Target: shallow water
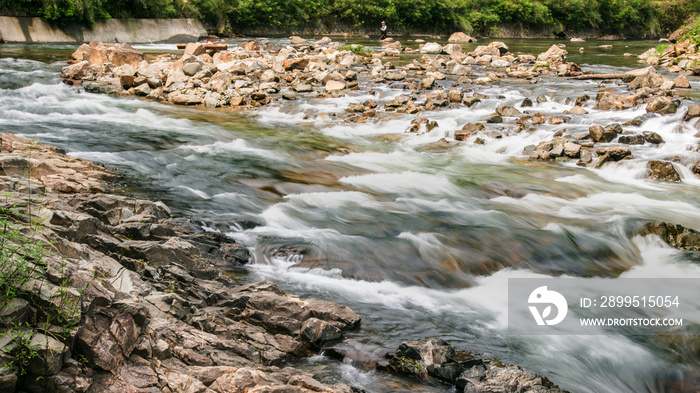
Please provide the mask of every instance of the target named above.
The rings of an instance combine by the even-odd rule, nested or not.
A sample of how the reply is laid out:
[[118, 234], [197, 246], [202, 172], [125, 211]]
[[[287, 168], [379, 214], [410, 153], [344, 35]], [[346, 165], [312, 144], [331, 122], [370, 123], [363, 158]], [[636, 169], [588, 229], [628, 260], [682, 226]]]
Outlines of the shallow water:
[[[221, 231], [249, 246], [255, 259], [249, 267], [233, 269], [231, 275], [242, 282], [268, 278], [289, 291], [344, 303], [363, 316], [363, 326], [340, 345], [369, 362], [396, 348], [404, 340], [438, 336], [460, 347], [491, 355], [542, 374], [571, 392], [670, 392], [667, 383], [700, 371], [697, 357], [677, 351], [659, 339], [609, 333], [597, 336], [512, 336], [507, 333], [507, 278], [559, 276], [601, 277], [700, 277], [698, 257], [675, 251], [655, 237], [638, 235], [640, 227], [648, 220], [668, 221], [700, 231], [699, 180], [681, 163], [699, 160], [695, 125], [680, 122], [684, 109], [675, 115], [649, 117], [641, 127], [625, 127], [630, 131], [655, 130], [667, 142], [660, 147], [635, 147], [635, 159], [597, 169], [578, 168], [574, 163], [527, 162], [522, 147], [548, 140], [556, 130], [585, 131], [591, 125], [627, 121], [645, 113], [644, 107], [618, 112], [594, 111], [592, 100], [583, 104], [590, 114], [573, 117], [562, 125], [544, 125], [536, 131], [503, 138], [486, 138], [484, 146], [468, 143], [440, 147], [438, 141], [467, 123], [481, 121], [501, 104], [554, 116], [571, 107], [565, 100], [597, 93], [600, 83], [547, 78], [534, 85], [512, 80], [478, 90], [489, 97], [473, 107], [424, 113], [440, 126], [422, 135], [404, 134], [413, 116], [373, 124], [343, 123], [326, 114], [340, 113], [351, 103], [373, 98], [381, 105], [401, 93], [384, 88], [354, 92], [340, 99], [303, 99], [285, 105], [241, 113], [225, 109], [184, 108], [136, 99], [91, 94], [59, 83], [58, 74], [75, 46], [1, 46], [0, 54], [0, 126], [2, 130], [59, 146], [71, 154], [117, 168], [126, 176], [120, 191], [163, 201], [208, 230]], [[298, 363], [326, 379], [350, 383], [373, 392], [450, 390], [440, 385], [417, 385], [368, 370], [359, 362], [337, 362], [318, 356]], [[654, 42], [569, 42], [570, 59], [595, 72], [622, 72], [638, 65], [623, 52], [642, 53]], [[645, 160], [666, 158], [679, 155], [682, 184], [666, 184], [645, 179]], [[514, 52], [539, 53], [555, 42], [542, 40], [505, 40]], [[519, 108], [523, 98], [547, 94], [548, 100], [531, 108]], [[154, 53], [176, 49], [168, 44], [139, 46]], [[502, 123], [493, 127], [507, 130], [516, 126]], [[612, 51], [596, 47], [613, 43]], [[584, 46], [584, 55], [572, 49]]]

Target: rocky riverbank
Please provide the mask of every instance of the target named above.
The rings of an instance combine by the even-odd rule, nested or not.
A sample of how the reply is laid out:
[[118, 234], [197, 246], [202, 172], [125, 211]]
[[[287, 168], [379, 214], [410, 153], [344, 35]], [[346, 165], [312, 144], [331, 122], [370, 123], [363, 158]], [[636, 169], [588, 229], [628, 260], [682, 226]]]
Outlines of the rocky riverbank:
[[[346, 385], [320, 382], [309, 374], [284, 365], [287, 361], [313, 354], [342, 339], [345, 332], [360, 328], [361, 317], [345, 306], [324, 300], [299, 298], [266, 281], [237, 286], [219, 268], [248, 263], [248, 251], [221, 234], [205, 232], [187, 220], [173, 218], [170, 209], [162, 203], [109, 194], [110, 184], [119, 179], [118, 174], [92, 163], [65, 155], [62, 151], [8, 134], [1, 134], [0, 185], [4, 196], [0, 209], [3, 220], [23, 233], [28, 242], [43, 250], [24, 261], [35, 266], [34, 273], [0, 311], [0, 364], [0, 390], [7, 392], [350, 392], [361, 391]], [[470, 392], [485, 386], [532, 392], [560, 392], [545, 378], [493, 360], [462, 362], [452, 346], [437, 339], [446, 355], [436, 359], [431, 352], [419, 349], [414, 364], [429, 372], [410, 373], [400, 367], [381, 365], [382, 370], [418, 378], [435, 378]], [[404, 343], [406, 347], [429, 345], [435, 340]], [[397, 359], [415, 358], [401, 347]], [[8, 261], [2, 263], [5, 274]]]
[[[454, 33], [446, 46], [431, 42], [422, 43], [417, 52], [394, 41], [384, 43], [381, 53], [341, 50], [340, 44], [327, 38], [312, 42], [299, 37], [290, 37], [291, 45], [282, 48], [253, 40], [227, 51], [208, 53], [205, 45], [198, 43], [188, 44], [182, 55], [167, 54], [151, 59], [125, 45], [94, 43], [82, 45], [73, 55], [73, 63], [63, 69], [62, 75], [66, 83], [84, 86], [87, 91], [140, 96], [177, 105], [203, 105], [209, 108], [233, 108], [243, 110], [265, 106], [279, 106], [299, 98], [338, 98], [358, 90], [368, 92], [386, 87], [404, 91], [392, 101], [381, 104], [373, 99], [348, 104], [343, 113], [332, 113], [339, 122], [379, 124], [385, 120], [413, 114], [413, 125], [405, 131], [410, 134], [429, 132], [440, 125], [429, 118], [431, 112], [457, 108], [478, 108], [480, 100], [492, 98], [480, 91], [500, 83], [537, 83], [546, 78], [588, 79], [620, 83], [602, 83], [595, 96], [568, 97], [564, 103], [571, 107], [558, 114], [544, 114], [530, 110], [534, 102], [543, 103], [550, 99], [545, 96], [527, 98], [517, 107], [503, 105], [481, 122], [465, 124], [461, 129], [444, 130], [443, 146], [484, 143], [486, 139], [503, 138], [537, 131], [544, 125], [565, 125], [577, 116], [588, 114], [590, 110], [615, 111], [644, 106], [647, 114], [625, 124], [609, 123], [593, 125], [588, 131], [554, 132], [551, 141], [525, 147], [523, 154], [533, 160], [564, 162], [574, 160], [580, 166], [599, 168], [608, 163], [634, 158], [634, 149], [660, 145], [665, 142], [657, 133], [639, 128], [647, 119], [673, 114], [683, 107], [681, 92], [690, 88], [689, 75], [683, 74], [671, 79], [658, 73], [652, 66], [620, 74], [595, 75], [568, 61], [566, 49], [556, 45], [537, 55], [511, 53], [505, 44], [498, 41], [476, 46], [470, 53], [462, 49], [476, 40], [462, 33]], [[649, 179], [676, 182], [682, 181], [674, 163], [686, 166], [700, 177], [700, 163], [693, 155], [680, 153], [665, 160], [652, 160], [647, 163]], [[700, 113], [700, 105], [687, 108], [683, 121], [692, 127]], [[328, 115], [308, 112], [305, 119]]]

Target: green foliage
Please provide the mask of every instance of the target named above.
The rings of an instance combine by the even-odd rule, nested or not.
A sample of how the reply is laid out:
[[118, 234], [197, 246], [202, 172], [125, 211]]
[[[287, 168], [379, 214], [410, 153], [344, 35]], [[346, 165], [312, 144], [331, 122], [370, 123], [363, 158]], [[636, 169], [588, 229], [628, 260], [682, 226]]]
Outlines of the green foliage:
[[9, 217], [13, 216], [14, 212], [4, 209], [0, 209], [0, 307], [9, 303], [30, 279], [42, 277], [44, 269], [41, 261], [46, 253], [45, 244], [32, 238], [26, 233], [26, 229], [14, 223]]
[[36, 345], [32, 345], [32, 333], [27, 330], [21, 329], [21, 327], [12, 328], [3, 333], [9, 335], [10, 339], [10, 348], [9, 353], [12, 358], [9, 362], [5, 363], [4, 368], [15, 368], [20, 376], [24, 376], [27, 372], [32, 359], [38, 356], [39, 347]]
[[273, 28], [275, 32], [305, 28], [344, 26], [374, 30], [378, 30], [380, 20], [386, 20], [393, 31], [490, 33], [500, 26], [514, 26], [539, 30], [566, 31], [596, 30], [606, 34], [633, 33], [640, 35], [675, 30], [690, 12], [700, 12], [700, 0], [421, 0], [205, 0], [0, 0], [0, 11], [21, 14], [39, 15], [60, 23], [79, 21], [89, 24], [100, 18], [155, 18], [196, 17], [221, 32], [249, 28]]
[[695, 18], [695, 20], [689, 25], [684, 27], [684, 31], [682, 35], [682, 39], [687, 40], [691, 42], [696, 44], [700, 44], [700, 16]]
[[668, 48], [669, 44], [661, 44], [656, 47], [656, 51], [655, 56], [656, 56], [660, 57], [663, 53], [667, 46]]
[[366, 55], [368, 56], [372, 54], [372, 50], [361, 45], [355, 45], [347, 44], [338, 48], [339, 51], [350, 51], [356, 54], [362, 55]]

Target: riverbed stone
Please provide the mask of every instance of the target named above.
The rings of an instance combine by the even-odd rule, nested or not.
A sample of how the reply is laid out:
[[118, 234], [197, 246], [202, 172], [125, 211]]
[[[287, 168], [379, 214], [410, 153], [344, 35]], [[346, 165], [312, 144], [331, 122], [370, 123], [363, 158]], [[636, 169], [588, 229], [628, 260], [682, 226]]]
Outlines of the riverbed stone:
[[672, 182], [681, 182], [681, 177], [675, 169], [672, 162], [666, 161], [651, 160], [647, 163], [648, 177], [653, 180]]
[[438, 54], [442, 52], [443, 48], [440, 44], [433, 42], [429, 42], [424, 44], [420, 50], [420, 53], [425, 54]]
[[645, 143], [645, 139], [643, 135], [633, 134], [635, 135], [620, 135], [618, 139], [618, 142], [623, 144], [634, 145], [642, 145]]
[[670, 98], [666, 97], [655, 97], [647, 104], [646, 111], [651, 112], [663, 114], [668, 114], [675, 113], [678, 107], [678, 103]]
[[589, 126], [589, 132], [591, 139], [595, 142], [607, 143], [613, 141], [617, 137], [617, 133], [616, 133], [614, 128], [605, 128], [599, 125]]
[[456, 32], [452, 34], [451, 34], [449, 38], [448, 37], [448, 42], [463, 43], [470, 43], [475, 42], [478, 40], [477, 39], [466, 34], [462, 32]]

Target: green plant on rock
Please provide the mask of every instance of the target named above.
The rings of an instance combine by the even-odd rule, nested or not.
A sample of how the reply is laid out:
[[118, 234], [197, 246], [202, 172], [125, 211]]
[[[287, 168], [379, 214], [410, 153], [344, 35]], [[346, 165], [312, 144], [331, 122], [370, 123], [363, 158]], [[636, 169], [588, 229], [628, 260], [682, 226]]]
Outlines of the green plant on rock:
[[27, 228], [17, 224], [8, 218], [16, 214], [8, 209], [0, 208], [0, 306], [4, 306], [17, 296], [26, 283], [33, 279], [42, 277], [45, 269], [42, 260], [47, 252], [46, 244], [31, 237], [32, 228], [27, 234]]
[[372, 54], [372, 50], [361, 45], [347, 44], [338, 48], [339, 51], [350, 51], [356, 54], [362, 55], [369, 56]]
[[28, 371], [29, 365], [32, 359], [38, 356], [39, 345], [32, 344], [32, 332], [19, 326], [8, 330], [4, 334], [9, 335], [10, 339], [9, 349], [8, 353], [11, 357], [9, 361], [4, 364], [4, 368], [8, 369], [15, 368], [20, 376], [24, 376]]
[[656, 50], [655, 56], [659, 57], [662, 56], [662, 55], [664, 51], [669, 45], [670, 44], [660, 44], [655, 48]]

